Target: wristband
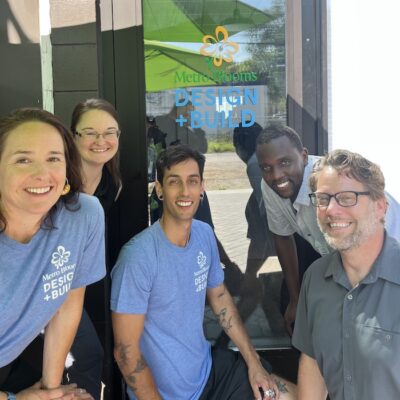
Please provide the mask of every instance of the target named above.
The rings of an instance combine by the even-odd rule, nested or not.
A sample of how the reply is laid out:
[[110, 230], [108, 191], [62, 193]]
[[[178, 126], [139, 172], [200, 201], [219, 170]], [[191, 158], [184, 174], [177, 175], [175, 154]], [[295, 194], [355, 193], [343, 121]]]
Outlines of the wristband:
[[16, 395], [13, 393], [9, 392], [5, 392], [7, 396], [7, 400], [16, 400]]

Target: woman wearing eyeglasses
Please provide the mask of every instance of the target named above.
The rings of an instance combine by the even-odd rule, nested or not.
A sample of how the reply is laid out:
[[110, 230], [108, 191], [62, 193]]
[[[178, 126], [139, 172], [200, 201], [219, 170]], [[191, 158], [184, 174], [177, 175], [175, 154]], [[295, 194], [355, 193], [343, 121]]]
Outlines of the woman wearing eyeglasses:
[[[21, 400], [91, 398], [88, 394], [71, 386], [60, 386], [64, 365], [80, 319], [86, 286], [102, 278], [105, 273], [104, 228], [104, 214], [98, 200], [79, 192], [81, 187], [80, 158], [69, 132], [54, 115], [39, 109], [21, 109], [0, 120], [0, 357], [0, 400]], [[26, 348], [32, 344], [42, 331], [44, 331], [43, 366], [40, 382], [32, 387], [36, 365], [32, 365], [24, 356]]]
[[118, 114], [112, 105], [103, 99], [89, 99], [75, 106], [72, 114], [71, 123], [71, 129], [75, 138], [75, 142], [82, 159], [83, 187], [84, 192], [98, 197], [107, 211], [116, 199], [122, 186], [119, 170], [119, 141], [120, 131]]
[[[71, 119], [71, 130], [82, 161], [83, 192], [97, 197], [100, 201], [105, 212], [106, 220], [106, 245], [108, 273], [105, 279], [88, 288], [85, 297], [85, 311], [73, 346], [71, 350], [73, 356], [76, 360], [74, 365], [68, 371], [69, 380], [76, 383], [90, 392], [96, 399], [100, 399], [101, 387], [101, 380], [105, 383], [104, 398], [112, 398], [113, 351], [111, 342], [112, 334], [109, 311], [110, 280], [109, 273], [120, 246], [115, 233], [116, 228], [114, 214], [117, 210], [119, 196], [122, 186], [119, 168], [119, 141], [120, 131], [118, 114], [113, 106], [108, 102], [102, 99], [88, 99], [76, 105], [73, 111]], [[105, 352], [104, 363], [102, 362], [103, 356], [103, 347]], [[97, 340], [96, 331], [100, 339], [101, 343]]]

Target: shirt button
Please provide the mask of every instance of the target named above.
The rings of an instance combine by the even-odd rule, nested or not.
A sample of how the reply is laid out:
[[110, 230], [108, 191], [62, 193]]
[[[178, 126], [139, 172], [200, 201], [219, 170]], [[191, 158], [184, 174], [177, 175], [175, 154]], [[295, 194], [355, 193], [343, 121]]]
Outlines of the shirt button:
[[352, 380], [352, 376], [351, 375], [347, 375], [345, 378], [347, 382], [351, 382]]
[[387, 334], [385, 337], [386, 342], [387, 341], [390, 341], [391, 339], [391, 335]]
[[352, 294], [350, 294], [347, 296], [348, 300], [352, 300], [353, 298]]
[[348, 332], [347, 331], [344, 335], [347, 340], [350, 336]]

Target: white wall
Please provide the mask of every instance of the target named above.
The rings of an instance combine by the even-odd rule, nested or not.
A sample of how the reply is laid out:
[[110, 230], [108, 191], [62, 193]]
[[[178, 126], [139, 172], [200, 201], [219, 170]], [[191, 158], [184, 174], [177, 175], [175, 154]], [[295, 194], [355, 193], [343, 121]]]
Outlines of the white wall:
[[400, 0], [328, 0], [328, 40], [330, 44], [328, 53], [329, 71], [329, 131], [330, 149], [345, 148], [358, 152], [380, 165], [386, 177], [387, 190], [400, 201], [400, 144]]

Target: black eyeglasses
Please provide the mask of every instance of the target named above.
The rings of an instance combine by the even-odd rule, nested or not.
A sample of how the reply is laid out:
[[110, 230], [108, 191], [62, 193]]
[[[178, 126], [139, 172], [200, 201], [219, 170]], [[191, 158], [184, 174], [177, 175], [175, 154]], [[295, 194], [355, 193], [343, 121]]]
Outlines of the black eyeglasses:
[[327, 193], [313, 193], [309, 194], [310, 199], [313, 206], [321, 208], [326, 208], [330, 205], [331, 198], [335, 198], [337, 204], [343, 207], [351, 207], [356, 205], [358, 200], [358, 196], [363, 195], [370, 195], [370, 192], [343, 191], [332, 195]]
[[95, 131], [85, 131], [81, 132], [75, 131], [75, 134], [85, 139], [90, 140], [96, 140], [100, 138], [101, 137], [105, 140], [115, 140], [119, 138], [121, 131], [116, 129], [114, 130], [109, 130], [103, 133], [99, 133]]

